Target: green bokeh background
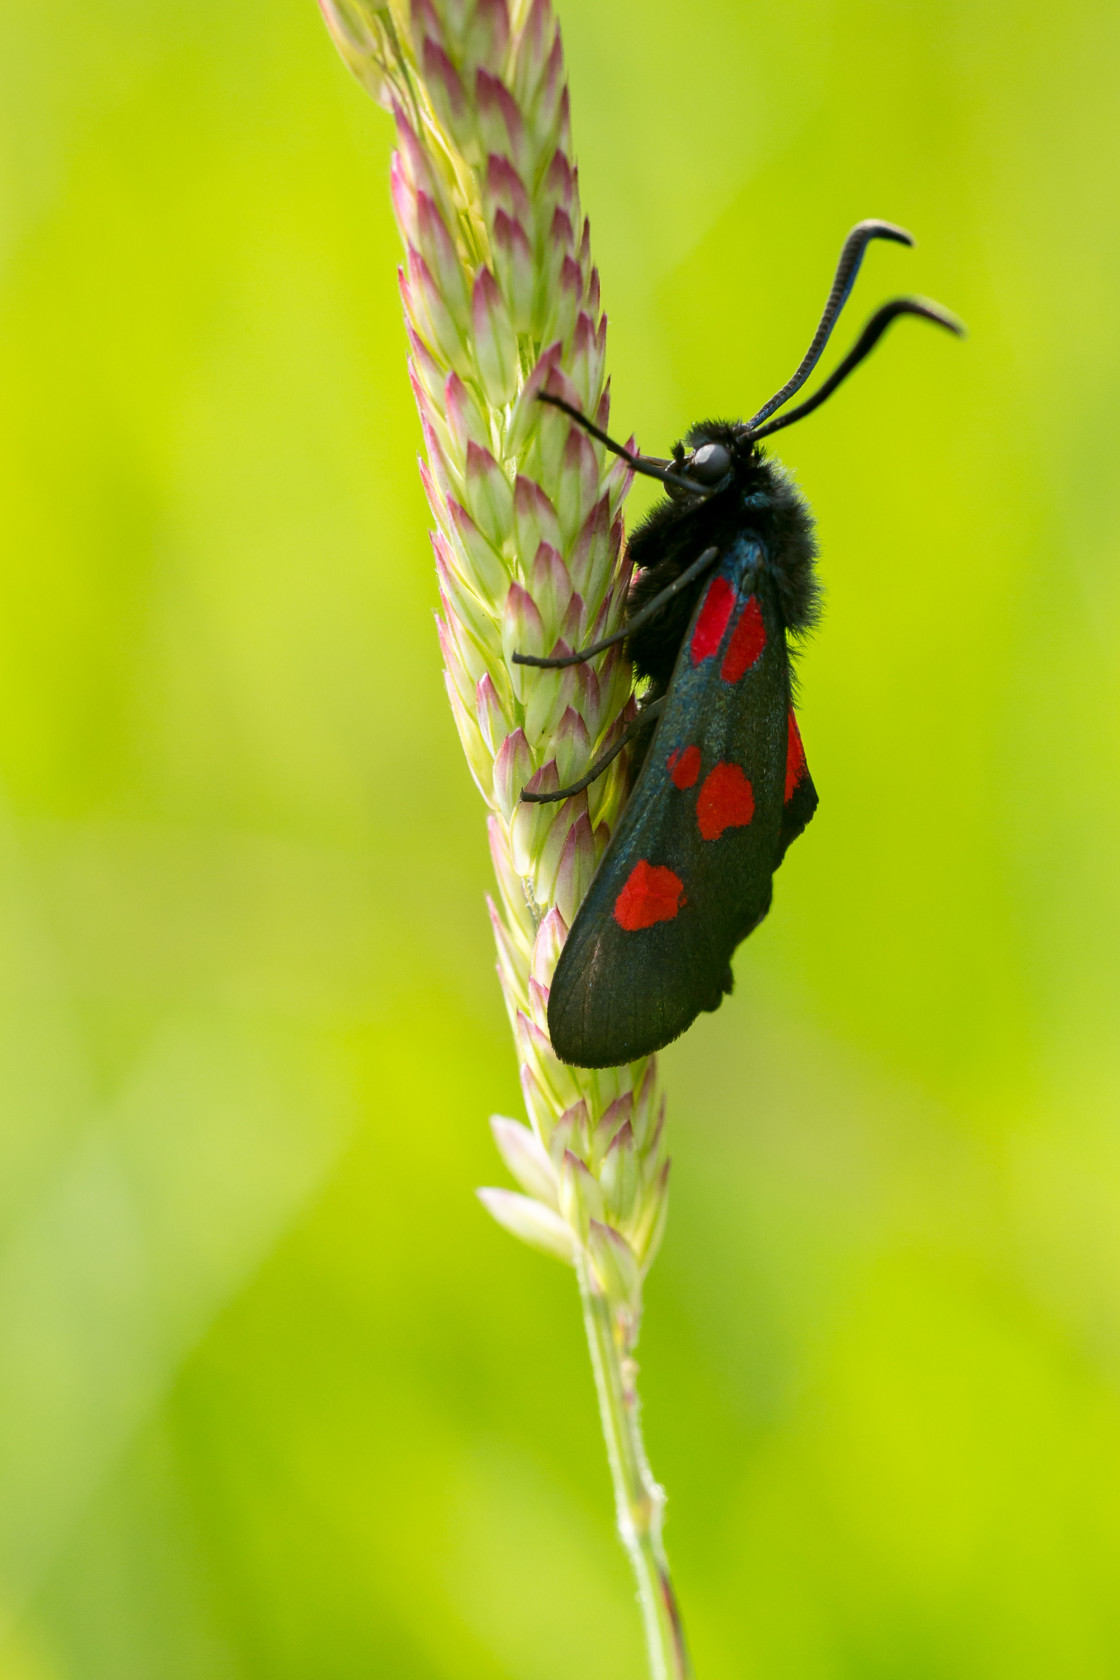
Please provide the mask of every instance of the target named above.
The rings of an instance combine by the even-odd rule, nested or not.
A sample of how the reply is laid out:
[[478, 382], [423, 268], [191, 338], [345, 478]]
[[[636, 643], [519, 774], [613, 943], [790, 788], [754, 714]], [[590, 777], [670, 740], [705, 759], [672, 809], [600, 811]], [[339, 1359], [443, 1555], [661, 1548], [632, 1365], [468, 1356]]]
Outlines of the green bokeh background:
[[[484, 1118], [521, 1109], [481, 897], [489, 879], [481, 815], [443, 700], [387, 190], [389, 126], [338, 63], [310, 0], [6, 1], [0, 16], [0, 984], [0, 1677], [41, 1680], [639, 1680], [640, 1628], [612, 1514], [572, 1279], [486, 1222], [472, 1187], [500, 1178]], [[822, 809], [780, 875], [775, 914], [738, 955], [736, 996], [666, 1055], [676, 1183], [666, 1246], [651, 1278], [642, 1354], [649, 1451], [671, 1494], [669, 1541], [701, 1680], [1112, 1680], [1120, 1670], [1120, 1095], [1118, 830], [1120, 299], [1120, 11], [1100, 0], [715, 0], [684, 14], [667, 0], [562, 0], [578, 153], [610, 318], [615, 420], [657, 450], [705, 412], [744, 413], [782, 380], [803, 347], [847, 225], [880, 214], [914, 228], [919, 250], [873, 249], [847, 332], [890, 291], [927, 291], [969, 321], [967, 345], [905, 323], [834, 405], [781, 441], [820, 515], [828, 619], [803, 661], [803, 731]]]

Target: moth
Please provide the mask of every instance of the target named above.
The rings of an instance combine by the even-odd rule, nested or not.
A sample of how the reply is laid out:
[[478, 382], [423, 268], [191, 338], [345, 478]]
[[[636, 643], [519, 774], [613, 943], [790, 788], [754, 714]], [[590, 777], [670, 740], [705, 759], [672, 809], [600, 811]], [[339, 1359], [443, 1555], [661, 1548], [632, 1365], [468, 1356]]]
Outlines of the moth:
[[873, 314], [850, 352], [809, 398], [779, 414], [813, 372], [846, 302], [869, 243], [878, 238], [913, 245], [911, 234], [887, 221], [865, 220], [847, 235], [820, 323], [794, 375], [747, 421], [696, 424], [668, 459], [639, 454], [619, 444], [560, 396], [540, 394], [639, 473], [660, 480], [667, 494], [630, 537], [629, 556], [637, 572], [628, 597], [628, 621], [620, 630], [580, 650], [546, 657], [514, 653], [516, 663], [550, 669], [590, 660], [622, 640], [644, 688], [635, 720], [577, 783], [549, 792], [522, 790], [526, 802], [571, 798], [592, 782], [628, 742], [641, 737], [639, 768], [619, 821], [565, 943], [551, 983], [547, 1016], [553, 1048], [563, 1061], [587, 1067], [616, 1066], [656, 1052], [682, 1033], [702, 1010], [715, 1010], [732, 988], [731, 954], [765, 917], [772, 902], [772, 877], [818, 804], [793, 707], [790, 645], [814, 626], [820, 608], [812, 514], [779, 463], [766, 457], [763, 441], [817, 409], [864, 359], [896, 318], [911, 314], [961, 335], [963, 328], [946, 310], [922, 298], [896, 297]]

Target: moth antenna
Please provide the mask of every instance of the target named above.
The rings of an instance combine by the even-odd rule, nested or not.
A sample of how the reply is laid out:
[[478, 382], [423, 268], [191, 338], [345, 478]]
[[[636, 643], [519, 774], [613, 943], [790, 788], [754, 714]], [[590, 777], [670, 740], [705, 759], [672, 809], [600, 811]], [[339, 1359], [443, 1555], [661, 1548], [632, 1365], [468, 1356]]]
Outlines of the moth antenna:
[[766, 420], [801, 388], [817, 364], [854, 285], [867, 246], [872, 239], [881, 238], [910, 246], [914, 244], [913, 236], [897, 225], [879, 219], [867, 219], [855, 225], [844, 242], [826, 305], [807, 352], [792, 377], [752, 418], [736, 429], [749, 432]]
[[894, 320], [903, 315], [911, 315], [927, 320], [952, 332], [959, 337], [965, 337], [964, 325], [949, 312], [931, 301], [916, 297], [903, 297], [892, 300], [883, 306], [870, 318], [853, 348], [819, 389], [802, 404], [752, 433], [752, 439], [756, 441], [804, 418], [823, 403], [869, 354]]
[[537, 400], [556, 407], [608, 449], [626, 461], [633, 471], [683, 489], [693, 494], [705, 497], [711, 494], [711, 487], [706, 487], [681, 474], [670, 471], [667, 462], [660, 458], [644, 456], [636, 454], [614, 440], [586, 416], [565, 400], [549, 392], [539, 392]]

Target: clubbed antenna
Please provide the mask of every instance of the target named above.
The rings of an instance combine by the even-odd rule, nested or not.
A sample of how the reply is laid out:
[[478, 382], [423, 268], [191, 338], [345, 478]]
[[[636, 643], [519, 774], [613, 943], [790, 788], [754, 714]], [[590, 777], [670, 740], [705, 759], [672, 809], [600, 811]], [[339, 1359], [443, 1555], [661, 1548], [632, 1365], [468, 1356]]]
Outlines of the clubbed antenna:
[[802, 404], [751, 434], [755, 440], [762, 439], [804, 418], [822, 404], [870, 353], [893, 321], [903, 315], [912, 315], [940, 326], [961, 337], [965, 335], [964, 326], [956, 317], [936, 303], [916, 297], [903, 297], [891, 301], [884, 305], [871, 317], [853, 348], [816, 392]]
[[855, 225], [845, 240], [825, 307], [809, 348], [792, 377], [741, 429], [751, 432], [786, 403], [804, 384], [817, 364], [855, 283], [867, 245], [874, 239], [880, 238], [910, 246], [915, 243], [911, 234], [897, 225], [879, 219], [867, 219]]

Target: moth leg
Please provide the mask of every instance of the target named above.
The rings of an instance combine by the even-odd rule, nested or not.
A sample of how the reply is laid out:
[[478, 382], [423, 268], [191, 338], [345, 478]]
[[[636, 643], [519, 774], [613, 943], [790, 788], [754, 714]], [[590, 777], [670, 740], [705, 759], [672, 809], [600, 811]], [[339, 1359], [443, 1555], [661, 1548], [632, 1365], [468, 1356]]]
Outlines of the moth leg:
[[691, 494], [706, 498], [712, 493], [714, 486], [704, 485], [680, 472], [671, 470], [674, 463], [664, 459], [635, 453], [617, 442], [566, 400], [547, 392], [540, 392], [537, 399], [559, 409], [612, 452], [624, 459], [633, 471], [685, 490]]
[[523, 789], [520, 796], [522, 802], [544, 803], [555, 802], [577, 795], [601, 775], [613, 760], [632, 739], [654, 722], [664, 706], [664, 696], [643, 708], [639, 715], [626, 729], [616, 743], [594, 762], [587, 773], [577, 782], [552, 792], [534, 792]]
[[513, 653], [511, 662], [536, 668], [555, 669], [582, 663], [624, 640], [663, 609], [670, 600], [686, 588], [714, 564], [719, 559], [719, 549], [710, 546], [675, 580], [655, 596], [621, 629], [596, 643], [566, 656], [545, 657]]

